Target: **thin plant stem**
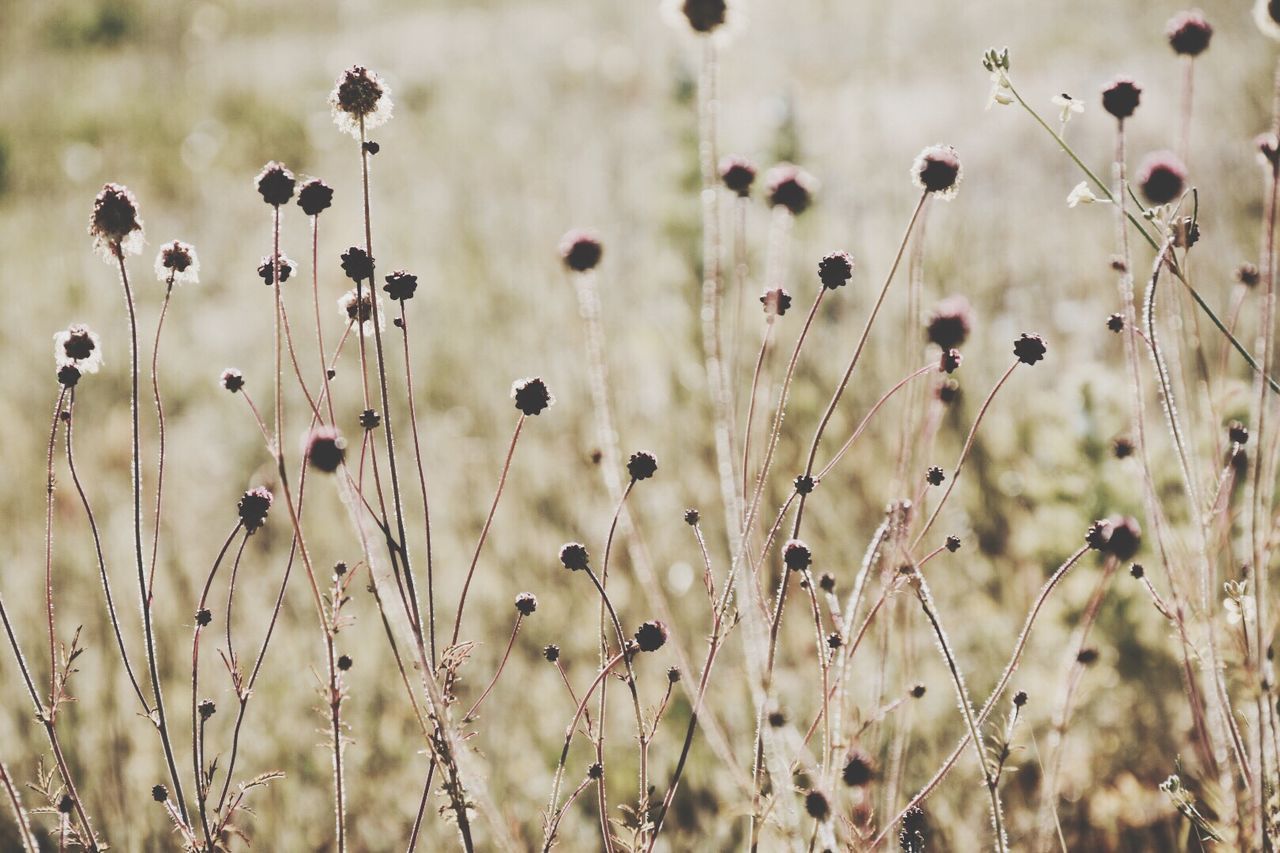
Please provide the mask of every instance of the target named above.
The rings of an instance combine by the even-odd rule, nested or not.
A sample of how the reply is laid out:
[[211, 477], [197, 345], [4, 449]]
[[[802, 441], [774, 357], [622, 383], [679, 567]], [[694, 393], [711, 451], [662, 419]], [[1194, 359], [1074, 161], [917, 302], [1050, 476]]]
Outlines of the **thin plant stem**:
[[55, 715], [60, 702], [58, 677], [53, 578], [53, 516], [55, 492], [54, 469], [54, 454], [59, 425], [63, 412], [63, 406], [68, 393], [66, 386], [60, 386], [59, 393], [52, 418], [47, 450], [45, 536], [44, 546], [45, 566], [45, 599], [48, 635], [48, 651], [50, 664], [49, 679], [49, 704], [51, 715]]
[[503, 655], [494, 674], [486, 686], [484, 690], [464, 716], [464, 721], [474, 720], [476, 713], [481, 705], [495, 686], [507, 662], [522, 623], [523, 614], [518, 614], [509, 640]]
[[0, 761], [0, 784], [3, 788], [13, 810], [19, 837], [24, 853], [39, 853], [39, 846], [31, 827], [27, 811], [22, 804], [18, 789], [14, 784], [8, 770], [2, 761]]
[[412, 365], [409, 346], [409, 329], [405, 301], [400, 301], [400, 323], [402, 332], [405, 364], [406, 393], [408, 404], [410, 431], [413, 441], [415, 464], [423, 507], [426, 563], [427, 595], [427, 617], [430, 652], [433, 666], [437, 660], [434, 591], [433, 552], [429, 503], [414, 393]]
[[158, 366], [161, 335], [168, 308], [171, 300], [175, 272], [170, 270], [166, 283], [166, 289], [156, 329], [152, 352], [151, 369], [151, 382], [157, 417], [157, 467], [155, 513], [148, 583], [148, 589], [153, 589], [158, 552], [162, 515], [162, 503], [166, 441], [166, 426], [158, 376]]

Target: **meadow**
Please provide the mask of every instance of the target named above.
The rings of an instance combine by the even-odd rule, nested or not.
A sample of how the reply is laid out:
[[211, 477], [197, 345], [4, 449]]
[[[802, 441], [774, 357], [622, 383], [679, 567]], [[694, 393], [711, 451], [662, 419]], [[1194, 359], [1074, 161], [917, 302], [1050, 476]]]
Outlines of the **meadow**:
[[1191, 18], [1180, 5], [1092, 0], [1034, 9], [1004, 0], [929, 2], [432, 2], [62, 0], [5, 5], [0, 38], [0, 271], [16, 321], [0, 330], [9, 381], [0, 397], [6, 465], [0, 487], [0, 849], [233, 850], [1272, 850], [1280, 840], [1280, 725], [1271, 648], [1280, 388], [1274, 347], [1280, 7], [1210, 0]]

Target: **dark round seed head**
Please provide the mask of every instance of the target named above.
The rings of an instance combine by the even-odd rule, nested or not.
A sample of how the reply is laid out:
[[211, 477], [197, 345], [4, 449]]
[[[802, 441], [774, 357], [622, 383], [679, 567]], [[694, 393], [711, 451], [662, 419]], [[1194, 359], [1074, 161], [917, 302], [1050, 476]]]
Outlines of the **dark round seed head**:
[[818, 790], [810, 790], [805, 797], [805, 806], [807, 814], [811, 817], [820, 822], [825, 821], [830, 815], [830, 805], [825, 794]]
[[164, 785], [158, 784], [152, 788], [151, 793], [154, 801], [162, 803], [168, 799], [168, 793], [167, 789]]
[[850, 254], [841, 250], [826, 254], [820, 261], [818, 267], [819, 278], [824, 288], [833, 290], [846, 284], [852, 277], [854, 266], [854, 262]]
[[793, 571], [801, 571], [806, 569], [812, 564], [812, 555], [808, 546], [800, 540], [792, 539], [783, 546], [783, 561], [787, 568]]
[[782, 163], [769, 170], [765, 177], [768, 203], [770, 207], [783, 207], [794, 215], [800, 215], [811, 205], [814, 188], [814, 181], [812, 177], [795, 165], [788, 163]]
[[334, 564], [333, 574], [337, 577], [342, 577], [348, 572], [348, 565], [344, 562], [340, 561]]
[[1141, 530], [1137, 520], [1131, 517], [1124, 517], [1116, 516], [1109, 519], [1110, 531], [1107, 541], [1105, 550], [1122, 562], [1130, 560], [1140, 549], [1141, 541]]
[[639, 481], [652, 477], [658, 468], [656, 458], [649, 452], [641, 451], [632, 454], [627, 464], [627, 471], [632, 480]]
[[1097, 520], [1087, 529], [1085, 540], [1089, 548], [1093, 550], [1104, 550], [1109, 536], [1109, 522], [1105, 520]]
[[530, 616], [537, 610], [537, 600], [534, 594], [527, 592], [522, 592], [515, 599], [515, 607], [520, 614], [524, 616]]
[[257, 190], [267, 204], [277, 207], [288, 203], [293, 196], [296, 183], [294, 176], [282, 163], [271, 161], [265, 165], [255, 180]]
[[264, 525], [273, 500], [272, 494], [266, 487], [257, 487], [244, 493], [237, 505], [239, 517], [247, 533], [252, 534]]
[[783, 316], [792, 305], [792, 297], [783, 287], [766, 290], [758, 299], [764, 307], [765, 315]]
[[959, 550], [961, 546], [961, 540], [958, 536], [950, 535], [945, 539], [945, 546], [949, 552], [953, 553]]
[[1182, 195], [1185, 186], [1187, 175], [1186, 169], [1181, 160], [1171, 152], [1163, 151], [1150, 154], [1140, 164], [1137, 176], [1137, 181], [1145, 198], [1153, 205], [1161, 205], [1173, 202]]
[[73, 365], [67, 364], [58, 368], [57, 373], [57, 379], [60, 385], [65, 388], [74, 388], [78, 383], [81, 377], [81, 373], [79, 369]]
[[776, 710], [769, 713], [767, 720], [771, 728], [780, 728], [786, 724], [787, 720], [785, 713], [779, 710]]
[[842, 778], [846, 785], [853, 787], [862, 787], [867, 785], [874, 779], [874, 766], [869, 755], [861, 750], [855, 750], [850, 753], [842, 772]]
[[937, 397], [943, 404], [950, 405], [957, 401], [961, 395], [960, 385], [955, 379], [948, 379], [938, 385], [937, 392]]
[[[274, 282], [275, 272], [275, 267], [270, 256], [264, 256], [261, 260], [257, 272], [267, 286], [271, 286]], [[279, 258], [279, 275], [281, 283], [287, 282], [295, 268], [293, 263], [288, 257], [281, 254]]]
[[1079, 663], [1086, 666], [1090, 665], [1096, 662], [1099, 656], [1099, 651], [1095, 648], [1085, 648], [1078, 653], [1076, 658]]
[[929, 341], [936, 344], [944, 350], [960, 347], [965, 343], [970, 333], [973, 321], [973, 311], [967, 299], [962, 296], [951, 296], [941, 301], [935, 308], [926, 325], [926, 334]]
[[135, 197], [126, 187], [113, 183], [107, 183], [95, 198], [89, 229], [90, 234], [99, 248], [106, 248], [113, 244], [121, 243], [133, 233], [141, 230], [142, 226]]
[[726, 0], [682, 0], [681, 9], [691, 28], [697, 33], [706, 34], [724, 24], [728, 10]]
[[812, 493], [817, 483], [812, 476], [807, 474], [803, 474], [796, 477], [793, 483], [796, 494], [805, 495]]
[[312, 178], [303, 183], [298, 192], [297, 202], [307, 216], [316, 216], [331, 206], [334, 190], [320, 179]]
[[206, 608], [198, 611], [195, 617], [196, 624], [201, 627], [206, 627], [211, 623], [212, 619], [211, 611]]
[[1195, 57], [1206, 50], [1213, 34], [1213, 28], [1199, 11], [1184, 11], [1174, 16], [1166, 25], [1166, 34], [1170, 45], [1177, 54]]
[[962, 364], [964, 358], [958, 349], [952, 348], [943, 351], [940, 360], [939, 366], [942, 371], [948, 374], [953, 374]]
[[819, 588], [823, 591], [829, 593], [835, 592], [836, 584], [836, 579], [830, 572], [823, 572], [819, 579]]
[[918, 684], [913, 685], [910, 691], [911, 697], [917, 699], [922, 698], [925, 694], [927, 689], [924, 684], [916, 683]]
[[1133, 115], [1139, 105], [1142, 89], [1135, 81], [1127, 77], [1121, 76], [1116, 78], [1105, 86], [1102, 91], [1102, 102], [1105, 110], [1119, 120], [1123, 120]]
[[668, 632], [664, 623], [658, 619], [644, 622], [635, 633], [634, 637], [639, 650], [643, 652], [653, 652], [658, 650], [667, 642]]
[[404, 270], [398, 270], [386, 276], [383, 289], [388, 295], [390, 299], [397, 301], [403, 301], [413, 298], [419, 281], [416, 276]]
[[346, 442], [338, 431], [330, 427], [317, 427], [308, 434], [304, 455], [311, 466], [320, 471], [327, 473], [333, 473], [340, 467], [345, 458]]
[[374, 260], [362, 249], [358, 247], [351, 247], [341, 255], [341, 266], [345, 275], [354, 282], [371, 279], [374, 269]]
[[1115, 333], [1123, 331], [1125, 324], [1125, 320], [1123, 315], [1119, 313], [1112, 313], [1106, 321], [1106, 325], [1109, 330]]
[[1123, 459], [1132, 455], [1135, 450], [1135, 446], [1130, 438], [1122, 436], [1116, 438], [1113, 442], [1112, 452], [1116, 459]]
[[681, 673], [678, 667], [670, 667], [667, 671], [667, 678], [669, 683], [673, 684], [678, 683], [681, 679]]
[[928, 193], [937, 194], [943, 198], [952, 196], [962, 177], [961, 163], [954, 147], [947, 145], [935, 145], [923, 150], [914, 163], [912, 170], [913, 179], [916, 186]]
[[549, 662], [554, 663], [559, 659], [560, 651], [559, 647], [554, 644], [548, 644], [543, 649], [543, 657]]
[[1130, 568], [1130, 575], [1136, 579], [1142, 579], [1145, 574], [1144, 566], [1138, 563], [1133, 563]]
[[338, 669], [345, 672], [350, 670], [353, 664], [353, 660], [350, 656], [344, 654], [338, 657], [337, 664]]
[[1258, 267], [1251, 263], [1246, 262], [1237, 267], [1234, 276], [1237, 281], [1246, 286], [1252, 288], [1258, 286], [1260, 279], [1260, 273]]
[[945, 481], [946, 476], [942, 468], [937, 466], [932, 466], [927, 470], [926, 477], [926, 481], [933, 486], [938, 486]]
[[589, 765], [587, 773], [588, 777], [594, 780], [597, 780], [601, 778], [603, 774], [603, 767], [598, 761]]
[[1043, 338], [1037, 334], [1023, 333], [1014, 345], [1014, 353], [1020, 362], [1029, 365], [1033, 365], [1044, 358], [1047, 348]]
[[378, 154], [380, 150], [380, 145], [376, 141], [368, 140], [362, 144], [362, 150], [372, 156]]
[[1013, 701], [1014, 706], [1020, 708], [1024, 706], [1028, 700], [1028, 694], [1024, 691], [1018, 691], [1014, 696], [1012, 701]]
[[560, 241], [559, 250], [566, 267], [575, 272], [584, 272], [595, 268], [602, 258], [603, 250], [602, 242], [595, 232], [583, 229], [575, 229], [566, 233]]
[[61, 814], [70, 815], [74, 807], [74, 802], [69, 794], [64, 794], [61, 798], [58, 804], [58, 810]]
[[381, 422], [380, 414], [375, 409], [366, 409], [362, 411], [359, 420], [360, 426], [366, 430], [372, 430], [377, 428]]
[[835, 650], [841, 647], [844, 641], [838, 632], [831, 632], [826, 639], [826, 644], [830, 649]]
[[511, 395], [517, 409], [527, 416], [536, 416], [555, 403], [555, 399], [542, 379], [537, 377], [519, 379], [513, 383]]
[[1249, 431], [1242, 422], [1233, 420], [1228, 426], [1228, 432], [1229, 438], [1232, 443], [1242, 445], [1247, 444], [1249, 436]]
[[586, 547], [580, 543], [572, 542], [562, 546], [559, 553], [559, 559], [564, 568], [574, 571], [583, 570], [589, 567], [589, 556]]
[[202, 700], [198, 707], [199, 714], [202, 720], [207, 720], [216, 713], [216, 706], [214, 702], [209, 699]]
[[694, 508], [690, 508], [685, 511], [683, 518], [686, 524], [693, 526], [699, 523], [700, 519], [700, 514], [698, 510]]
[[727, 188], [741, 197], [747, 197], [756, 178], [757, 172], [755, 165], [750, 161], [744, 158], [736, 156], [728, 156], [722, 160], [719, 167], [721, 179]]

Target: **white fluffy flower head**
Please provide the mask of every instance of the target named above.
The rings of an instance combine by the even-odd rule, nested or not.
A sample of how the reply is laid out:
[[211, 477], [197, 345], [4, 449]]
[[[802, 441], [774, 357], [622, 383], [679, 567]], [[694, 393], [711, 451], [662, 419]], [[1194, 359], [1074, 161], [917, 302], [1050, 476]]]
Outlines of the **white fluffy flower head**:
[[392, 118], [393, 104], [389, 86], [373, 71], [363, 66], [354, 65], [341, 73], [329, 98], [335, 125], [358, 140], [362, 140], [362, 128], [365, 133], [384, 124]]
[[60, 369], [69, 366], [74, 367], [82, 373], [97, 373], [102, 364], [102, 354], [99, 336], [83, 324], [76, 323], [54, 335], [54, 351], [56, 367]]
[[[359, 324], [361, 333], [366, 337], [373, 336], [375, 331], [373, 318], [374, 308], [373, 298], [369, 288], [365, 286], [359, 294], [355, 288], [348, 291], [339, 298], [337, 302], [340, 314], [350, 324]], [[377, 297], [376, 317], [379, 331], [385, 330], [385, 317], [381, 297]]]
[[197, 283], [199, 279], [199, 261], [193, 246], [181, 241], [175, 240], [162, 246], [156, 258], [155, 269], [157, 280], [168, 283], [172, 277], [173, 285], [180, 285], [188, 283]]

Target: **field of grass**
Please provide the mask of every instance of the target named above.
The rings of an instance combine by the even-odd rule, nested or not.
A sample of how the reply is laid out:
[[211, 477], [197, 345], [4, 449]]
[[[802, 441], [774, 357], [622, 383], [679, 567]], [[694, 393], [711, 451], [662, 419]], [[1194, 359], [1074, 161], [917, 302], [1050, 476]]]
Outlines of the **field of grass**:
[[[333, 125], [328, 93], [354, 63], [377, 70], [396, 101], [391, 122], [370, 132], [371, 252], [382, 275], [404, 268], [419, 277], [406, 303], [417, 423], [411, 426], [401, 329], [388, 322], [384, 342], [405, 526], [420, 591], [426, 583], [423, 506], [413, 459], [415, 427], [428, 489], [437, 632], [446, 647], [519, 415], [509, 393], [520, 377], [542, 377], [557, 399], [521, 425], [503, 490], [476, 561], [454, 677], [424, 675], [377, 535], [368, 554], [353, 519], [388, 519], [395, 527], [381, 426], [370, 432], [381, 478], [361, 462], [365, 407], [356, 337], [347, 340], [331, 381], [336, 425], [347, 436], [347, 466], [337, 476], [308, 472], [300, 515], [322, 594], [340, 560], [352, 582], [331, 644], [352, 663], [336, 676], [300, 558], [247, 708], [231, 785], [279, 770], [284, 776], [249, 792], [220, 842], [229, 850], [398, 850], [408, 848], [433, 754], [424, 727], [458, 754], [475, 849], [537, 849], [574, 703], [599, 672], [601, 639], [619, 646], [585, 572], [568, 572], [556, 557], [565, 542], [583, 542], [600, 570], [618, 505], [602, 467], [650, 451], [659, 463], [653, 478], [636, 482], [609, 552], [608, 593], [627, 634], [660, 617], [670, 632], [665, 647], [632, 660], [648, 720], [657, 716], [646, 772], [656, 808], [672, 786], [713, 630], [699, 535], [719, 594], [735, 566], [751, 590], [727, 606], [726, 634], [655, 850], [886, 849], [898, 846], [896, 816], [968, 734], [929, 612], [939, 617], [975, 709], [983, 707], [1045, 582], [1084, 542], [1095, 519], [1132, 515], [1144, 537], [1132, 559], [1088, 551], [1049, 596], [985, 725], [1010, 850], [1273, 849], [1279, 762], [1270, 662], [1258, 663], [1274, 619], [1254, 559], [1267, 570], [1276, 529], [1273, 499], [1279, 398], [1268, 395], [1260, 430], [1254, 373], [1167, 269], [1155, 329], [1170, 367], [1182, 448], [1167, 428], [1151, 336], [1106, 328], [1123, 306], [1113, 260], [1122, 249], [1110, 203], [1069, 205], [1067, 195], [1087, 177], [1052, 137], [1067, 92], [1085, 105], [1062, 132], [1080, 161], [1111, 186], [1117, 122], [1102, 109], [1101, 88], [1119, 73], [1143, 84], [1141, 107], [1124, 125], [1130, 173], [1151, 150], [1178, 149], [1187, 63], [1169, 47], [1165, 22], [1183, 7], [1168, 2], [752, 2], [730, 38], [716, 37], [717, 154], [746, 156], [761, 172], [749, 201], [702, 188], [699, 114], [707, 43], [650, 1], [56, 0], [0, 3], [0, 272], [16, 322], [1, 327], [0, 595], [43, 703], [51, 680], [46, 599], [46, 458], [60, 389], [52, 335], [84, 322], [101, 337], [102, 372], [85, 376], [75, 390], [74, 462], [92, 505], [128, 656], [151, 697], [140, 621], [132, 485], [129, 331], [116, 262], [97, 255], [86, 231], [95, 196], [107, 181], [127, 185], [138, 199], [147, 246], [126, 259], [139, 315], [142, 526], [150, 568], [159, 428], [151, 389], [151, 357], [166, 286], [152, 269], [155, 253], [174, 238], [193, 243], [200, 282], [174, 288], [156, 362], [165, 415], [164, 493], [153, 599], [158, 666], [195, 845], [207, 850], [196, 814], [192, 751], [191, 637], [209, 567], [236, 526], [238, 501], [253, 486], [276, 496], [265, 527], [243, 540], [227, 637], [228, 562], [218, 571], [201, 640], [199, 699], [214, 700], [202, 731], [215, 794], [223, 785], [239, 704], [223, 657], [230, 641], [250, 659], [268, 628], [295, 536], [276, 460], [241, 396], [218, 387], [223, 368], [236, 367], [274, 435], [275, 291], [257, 269], [272, 254], [273, 208], [262, 202], [254, 175], [276, 160], [334, 188], [334, 204], [318, 218], [317, 298], [327, 354], [348, 325], [335, 305], [351, 286], [339, 257], [366, 243], [360, 145]], [[1266, 328], [1265, 226], [1273, 171], [1259, 166], [1255, 135], [1272, 127], [1276, 51], [1242, 0], [1204, 0], [1212, 45], [1196, 60], [1183, 216], [1196, 213], [1195, 249], [1176, 248], [1177, 268], [1262, 361]], [[183, 836], [152, 787], [177, 800], [155, 727], [140, 713], [104, 604], [93, 538], [57, 429], [51, 514], [53, 599], [59, 643], [70, 644], [79, 626], [80, 654], [55, 725], [85, 813], [114, 850], [182, 850]], [[952, 201], [928, 197], [817, 456], [819, 469], [891, 386], [938, 357], [924, 322], [943, 298], [962, 294], [973, 308], [956, 401], [936, 402], [937, 373], [914, 380], [877, 411], [850, 451], [807, 498], [802, 538], [814, 555], [812, 577], [830, 572], [842, 608], [888, 505], [913, 501], [911, 518], [876, 550], [856, 620], [842, 628], [782, 556], [794, 522], [794, 481], [921, 200], [911, 164], [924, 147], [954, 144], [964, 171]], [[716, 406], [704, 362], [705, 203], [715, 196], [737, 501], [751, 502], [738, 468], [766, 288], [785, 286], [795, 301], [777, 321], [752, 419], [753, 471], [760, 470], [783, 387], [788, 393], [745, 558], [736, 561], [716, 446]], [[581, 735], [573, 741], [560, 800], [588, 782], [558, 826], [559, 849], [649, 848], [652, 825], [634, 828], [640, 768], [630, 691], [612, 676], [604, 737], [612, 842], [602, 839], [594, 756]], [[78, 814], [58, 815], [64, 795], [11, 642], [0, 643], [0, 761], [27, 810], [40, 849], [56, 850]], [[988, 786], [971, 745], [924, 804], [925, 850], [993, 847]], [[312, 223], [294, 203], [281, 207], [280, 248], [296, 269], [280, 288], [308, 395], [322, 388], [312, 296]], [[575, 290], [596, 287], [619, 460], [600, 442], [588, 335]], [[819, 653], [827, 634], [855, 631], [885, 592], [834, 701], [840, 726], [828, 744]], [[764, 173], [782, 161], [797, 163], [818, 181], [810, 209], [792, 218], [767, 205]], [[286, 356], [283, 461], [295, 491], [311, 409]], [[436, 772], [417, 850], [463, 847], [452, 798]], [[826, 292], [784, 386], [824, 254], [848, 251], [856, 265], [849, 285]], [[1049, 128], [1018, 104], [990, 106], [984, 50], [1008, 46], [1013, 84]], [[558, 243], [570, 228], [592, 228], [604, 257], [586, 277], [565, 269]], [[1157, 255], [1137, 231], [1164, 239], [1129, 199], [1131, 268], [1140, 300]], [[965, 441], [1022, 332], [1048, 343], [1046, 360], [1014, 369]], [[330, 683], [341, 682], [343, 838], [336, 832]], [[789, 587], [769, 679], [759, 671], [781, 578]], [[0, 797], [0, 850], [23, 849], [10, 798]], [[873, 769], [869, 785], [845, 785], [840, 772], [855, 752]], [[1142, 378], [1138, 435], [1125, 340], [1133, 342]], [[361, 483], [372, 513], [343, 500], [348, 475]], [[503, 659], [507, 662], [474, 721], [463, 719]], [[1239, 419], [1255, 434], [1232, 450], [1226, 423]], [[369, 337], [369, 406], [383, 413]], [[810, 791], [823, 791], [834, 814], [805, 814]], [[1237, 266], [1262, 266], [1263, 286], [1246, 288]], [[929, 531], [917, 538], [957, 471], [962, 473]], [[505, 659], [523, 591], [535, 593]], [[754, 775], [760, 715], [768, 760]], [[1159, 786], [1178, 773], [1182, 801]], [[941, 487], [924, 482], [926, 468], [945, 470]], [[1141, 443], [1118, 459], [1117, 438]]]

